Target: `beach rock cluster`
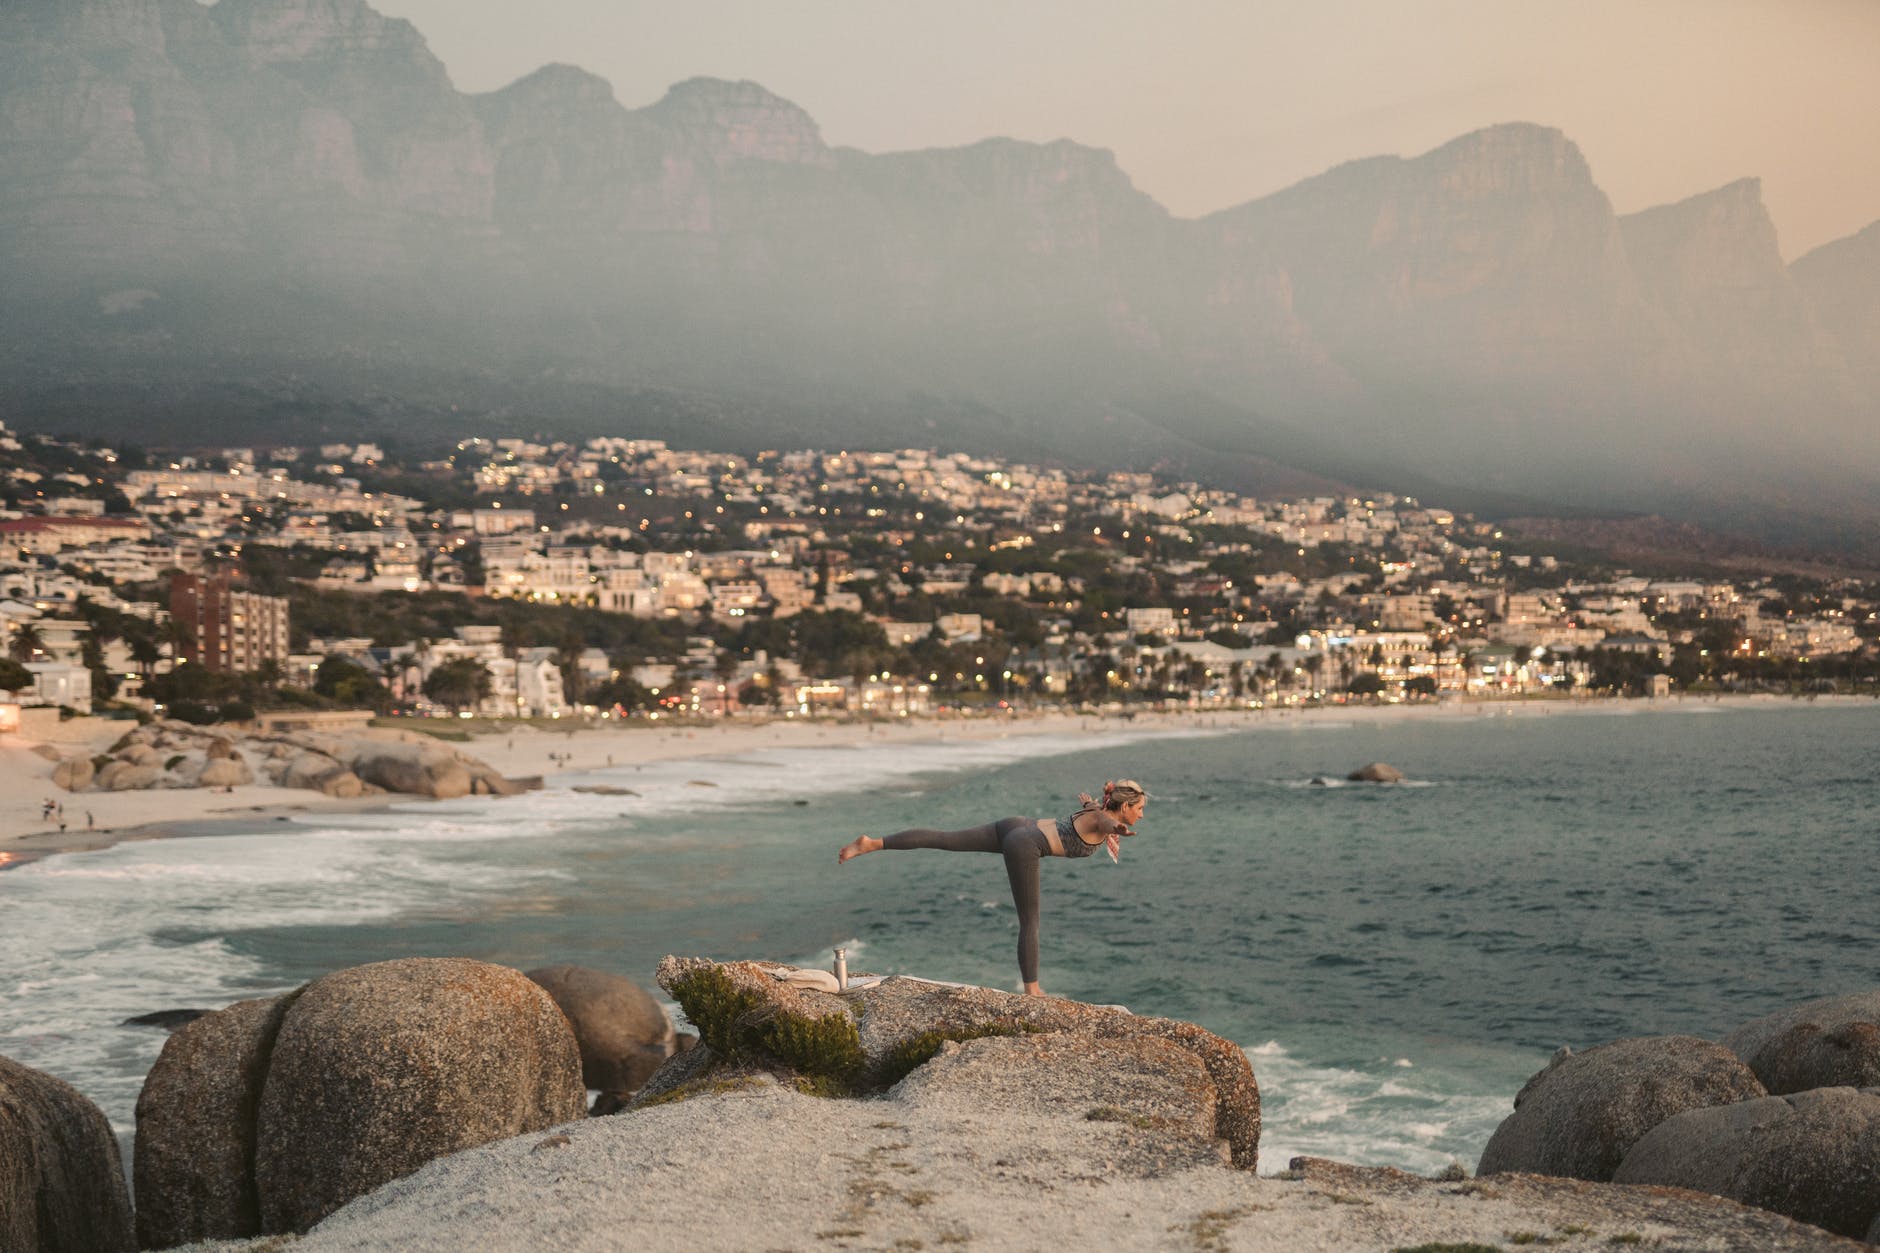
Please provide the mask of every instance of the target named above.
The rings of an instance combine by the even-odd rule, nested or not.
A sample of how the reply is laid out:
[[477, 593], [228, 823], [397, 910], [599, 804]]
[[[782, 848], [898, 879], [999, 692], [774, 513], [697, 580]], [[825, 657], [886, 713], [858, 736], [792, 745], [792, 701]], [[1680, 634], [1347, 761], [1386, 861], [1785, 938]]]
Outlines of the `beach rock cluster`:
[[412, 1172], [439, 1155], [576, 1120], [586, 1113], [580, 1058], [572, 1028], [549, 994], [518, 971], [469, 960], [412, 958], [340, 970], [283, 997], [240, 1003], [187, 1024], [169, 1038], [139, 1097], [134, 1162], [138, 1239], [144, 1248], [164, 1248], [194, 1240], [304, 1231], [354, 1198]]
[[122, 791], [158, 788], [234, 788], [262, 780], [277, 787], [313, 790], [328, 796], [347, 798], [392, 793], [450, 799], [467, 795], [514, 795], [539, 785], [539, 781], [509, 779], [475, 757], [420, 733], [378, 729], [351, 735], [310, 732], [234, 732], [166, 719], [137, 728], [99, 757], [75, 756], [56, 763], [51, 780], [66, 791]]
[[1577, 1054], [1564, 1049], [1516, 1095], [1515, 1110], [1492, 1136], [1478, 1167], [1482, 1176], [1518, 1171], [1596, 1181], [1689, 1188], [1764, 1208], [1845, 1236], [1880, 1244], [1880, 990], [1813, 1001], [1747, 1024], [1717, 1042], [1678, 1036], [1621, 1040]]
[[[794, 968], [750, 961], [725, 962], [670, 956], [660, 962], [655, 976], [699, 1030], [701, 1044], [655, 1072], [629, 1108], [638, 1109], [763, 1074], [817, 1095], [856, 1096], [881, 1093], [909, 1081], [922, 1093], [954, 1087], [970, 1102], [1031, 1100], [1059, 1107], [1086, 1107], [1094, 1119], [1110, 1118], [1157, 1132], [1167, 1153], [1198, 1153], [1251, 1171], [1256, 1166], [1260, 1128], [1259, 1089], [1244, 1050], [1192, 1023], [1133, 1015], [1122, 1009], [902, 978], [858, 979], [848, 993], [824, 991], [796, 979]], [[1014, 1074], [1023, 1092], [987, 1089], [989, 1075]]]

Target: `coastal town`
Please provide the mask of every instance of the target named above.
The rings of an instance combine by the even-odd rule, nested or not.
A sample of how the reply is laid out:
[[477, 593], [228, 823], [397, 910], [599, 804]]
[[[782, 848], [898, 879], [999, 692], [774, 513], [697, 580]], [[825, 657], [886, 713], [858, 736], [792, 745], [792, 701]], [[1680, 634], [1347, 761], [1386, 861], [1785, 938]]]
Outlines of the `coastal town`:
[[1627, 570], [1521, 546], [1490, 523], [1401, 495], [1259, 499], [1138, 469], [1089, 472], [931, 450], [711, 452], [642, 439], [466, 438], [449, 447], [408, 449], [368, 442], [153, 452], [0, 429], [0, 698], [13, 694], [8, 720], [122, 708], [204, 722], [248, 720], [271, 709], [507, 717], [916, 716], [943, 710], [1250, 708], [1334, 702], [1659, 695], [1692, 691], [1871, 692], [1880, 672], [1880, 587], [1858, 579]]

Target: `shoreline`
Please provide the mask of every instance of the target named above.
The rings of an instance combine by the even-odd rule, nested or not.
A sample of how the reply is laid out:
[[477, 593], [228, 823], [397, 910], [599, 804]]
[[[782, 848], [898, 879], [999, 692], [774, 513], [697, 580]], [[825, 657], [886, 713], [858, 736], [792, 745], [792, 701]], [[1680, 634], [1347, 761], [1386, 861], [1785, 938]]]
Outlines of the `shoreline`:
[[[670, 726], [578, 724], [565, 731], [526, 724], [476, 734], [460, 747], [510, 777], [559, 775], [690, 760], [744, 757], [767, 749], [844, 749], [923, 746], [1020, 738], [1103, 736], [1113, 741], [1303, 728], [1354, 723], [1421, 723], [1493, 717], [1638, 714], [1812, 706], [1834, 708], [1871, 705], [1873, 699], [1856, 696], [1795, 697], [1761, 694], [1733, 694], [1649, 700], [1579, 699], [1475, 700], [1394, 705], [1361, 704], [1243, 710], [1192, 710], [992, 715], [883, 722], [770, 719]], [[51, 783], [53, 765], [27, 742], [11, 737], [0, 743], [0, 796], [14, 798], [0, 802], [0, 873], [52, 855], [103, 850], [122, 842], [208, 834], [204, 828], [226, 827], [251, 833], [259, 826], [300, 816], [389, 811], [398, 805], [434, 803], [425, 797], [392, 793], [346, 799], [256, 782], [228, 791], [193, 789], [66, 793]], [[68, 830], [45, 826], [37, 813], [41, 795], [64, 803]], [[68, 753], [107, 745], [60, 745]], [[491, 797], [489, 803], [515, 803], [520, 797]]]

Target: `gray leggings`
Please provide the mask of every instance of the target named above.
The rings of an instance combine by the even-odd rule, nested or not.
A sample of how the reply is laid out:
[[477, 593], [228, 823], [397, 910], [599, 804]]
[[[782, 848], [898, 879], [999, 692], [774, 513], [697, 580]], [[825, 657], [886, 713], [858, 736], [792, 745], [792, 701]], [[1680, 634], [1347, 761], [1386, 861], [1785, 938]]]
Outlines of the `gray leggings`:
[[1003, 855], [1019, 921], [1017, 952], [1022, 980], [1029, 985], [1038, 981], [1038, 944], [1040, 905], [1040, 858], [1049, 854], [1049, 845], [1036, 819], [1010, 817], [962, 830], [911, 829], [883, 837], [883, 849], [938, 849], [948, 851], [999, 853]]

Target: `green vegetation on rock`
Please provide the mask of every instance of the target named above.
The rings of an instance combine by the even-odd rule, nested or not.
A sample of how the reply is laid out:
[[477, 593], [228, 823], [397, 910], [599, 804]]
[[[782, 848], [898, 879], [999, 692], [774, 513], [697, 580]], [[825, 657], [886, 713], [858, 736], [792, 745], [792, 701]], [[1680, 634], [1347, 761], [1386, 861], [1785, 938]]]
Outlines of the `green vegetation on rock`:
[[674, 982], [670, 989], [690, 1022], [699, 1029], [701, 1040], [717, 1058], [736, 1063], [782, 1062], [811, 1080], [816, 1095], [846, 1094], [865, 1064], [857, 1026], [846, 1011], [815, 1017], [774, 1009], [754, 992], [739, 988], [723, 970], [714, 967], [697, 970]]

